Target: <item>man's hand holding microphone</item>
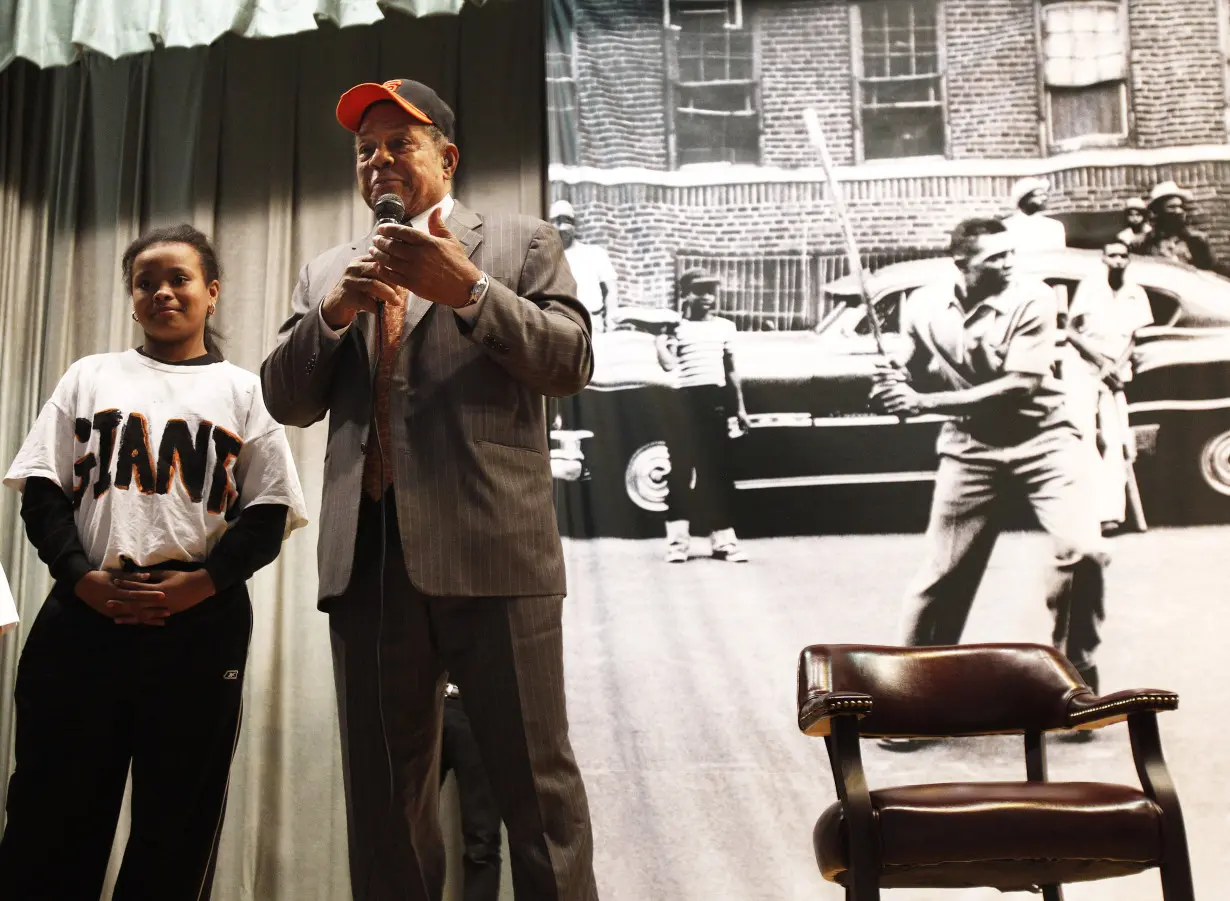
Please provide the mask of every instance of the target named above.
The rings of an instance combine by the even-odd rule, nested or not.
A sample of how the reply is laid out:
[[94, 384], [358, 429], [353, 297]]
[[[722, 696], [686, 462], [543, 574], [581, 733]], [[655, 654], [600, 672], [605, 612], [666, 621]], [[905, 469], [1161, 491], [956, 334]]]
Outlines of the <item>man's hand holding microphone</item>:
[[[350, 325], [360, 311], [376, 313], [381, 305], [404, 306], [408, 296], [406, 288], [398, 283], [370, 249], [366, 254], [352, 260], [335, 286], [322, 303], [321, 312], [325, 322], [335, 330], [341, 330]], [[387, 194], [380, 197], [374, 206], [378, 227], [388, 224], [400, 225], [406, 211], [401, 198], [394, 194]]]
[[381, 278], [428, 301], [453, 308], [461, 308], [472, 304], [472, 290], [484, 275], [471, 261], [465, 247], [446, 226], [440, 209], [436, 208], [430, 213], [426, 231], [420, 231], [407, 224], [381, 223], [369, 255], [381, 265]]

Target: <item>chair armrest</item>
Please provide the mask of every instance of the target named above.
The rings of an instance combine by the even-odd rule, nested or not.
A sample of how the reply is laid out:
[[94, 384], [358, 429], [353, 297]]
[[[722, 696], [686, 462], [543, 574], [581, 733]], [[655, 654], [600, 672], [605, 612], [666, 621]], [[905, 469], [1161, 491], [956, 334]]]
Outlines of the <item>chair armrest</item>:
[[1085, 692], [1074, 695], [1069, 701], [1066, 717], [1066, 728], [1092, 729], [1102, 727], [1125, 720], [1128, 716], [1136, 713], [1172, 711], [1178, 708], [1179, 697], [1175, 692], [1153, 689], [1133, 689], [1117, 692], [1101, 697]]
[[873, 700], [870, 695], [854, 692], [832, 691], [825, 692], [813, 689], [800, 692], [798, 711], [798, 722], [800, 730], [808, 735], [818, 737], [828, 735], [830, 731], [829, 719], [836, 716], [851, 716], [860, 717], [868, 714], [872, 711]]

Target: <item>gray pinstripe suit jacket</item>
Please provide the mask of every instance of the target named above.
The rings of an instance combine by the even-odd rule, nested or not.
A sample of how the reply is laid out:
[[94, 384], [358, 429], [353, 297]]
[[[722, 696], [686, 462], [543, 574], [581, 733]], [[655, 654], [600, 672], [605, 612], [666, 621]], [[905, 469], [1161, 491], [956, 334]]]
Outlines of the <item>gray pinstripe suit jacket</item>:
[[[563, 558], [553, 506], [545, 396], [568, 396], [587, 385], [593, 366], [589, 315], [580, 301], [556, 230], [540, 220], [519, 216], [480, 216], [457, 203], [446, 224], [492, 281], [472, 329], [448, 309], [414, 297], [410, 301], [390, 387], [391, 448], [384, 448], [385, 466], [392, 468], [403, 550], [412, 583], [424, 593], [442, 596], [556, 595], [565, 593]], [[293, 314], [280, 329], [279, 344], [260, 367], [265, 401], [272, 415], [283, 424], [305, 427], [330, 414], [318, 551], [320, 601], [343, 594], [351, 578], [366, 443], [369, 439], [376, 332], [374, 315], [363, 312], [339, 339], [324, 328], [317, 310], [350, 261], [365, 251], [369, 237], [328, 250], [303, 267], [292, 298]]]

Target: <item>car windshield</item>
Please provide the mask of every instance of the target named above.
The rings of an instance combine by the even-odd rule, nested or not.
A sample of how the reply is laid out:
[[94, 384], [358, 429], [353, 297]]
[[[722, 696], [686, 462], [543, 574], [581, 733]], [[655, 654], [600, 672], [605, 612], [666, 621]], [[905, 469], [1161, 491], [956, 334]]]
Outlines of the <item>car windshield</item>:
[[[871, 333], [861, 295], [841, 295], [829, 295], [830, 308], [815, 329], [818, 334], [850, 336]], [[877, 298], [876, 307], [881, 328], [885, 331], [899, 331], [898, 304], [903, 295], [910, 292], [891, 291]]]
[[813, 330], [818, 334], [824, 334], [830, 330], [836, 322], [848, 319], [852, 314], [853, 309], [859, 307], [861, 300], [859, 296], [830, 296], [829, 302], [830, 308]]

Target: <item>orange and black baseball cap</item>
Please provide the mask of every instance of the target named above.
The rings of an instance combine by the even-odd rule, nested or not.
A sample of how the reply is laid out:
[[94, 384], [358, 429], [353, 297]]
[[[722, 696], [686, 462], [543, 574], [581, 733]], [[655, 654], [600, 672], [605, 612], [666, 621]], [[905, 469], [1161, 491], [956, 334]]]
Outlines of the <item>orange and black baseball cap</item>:
[[392, 79], [381, 84], [373, 83], [364, 83], [351, 88], [342, 95], [336, 109], [336, 117], [340, 124], [351, 132], [357, 132], [365, 112], [374, 102], [389, 101], [396, 103], [415, 119], [422, 123], [436, 126], [450, 142], [455, 142], [455, 118], [452, 110], [433, 89], [419, 82], [407, 79]]

